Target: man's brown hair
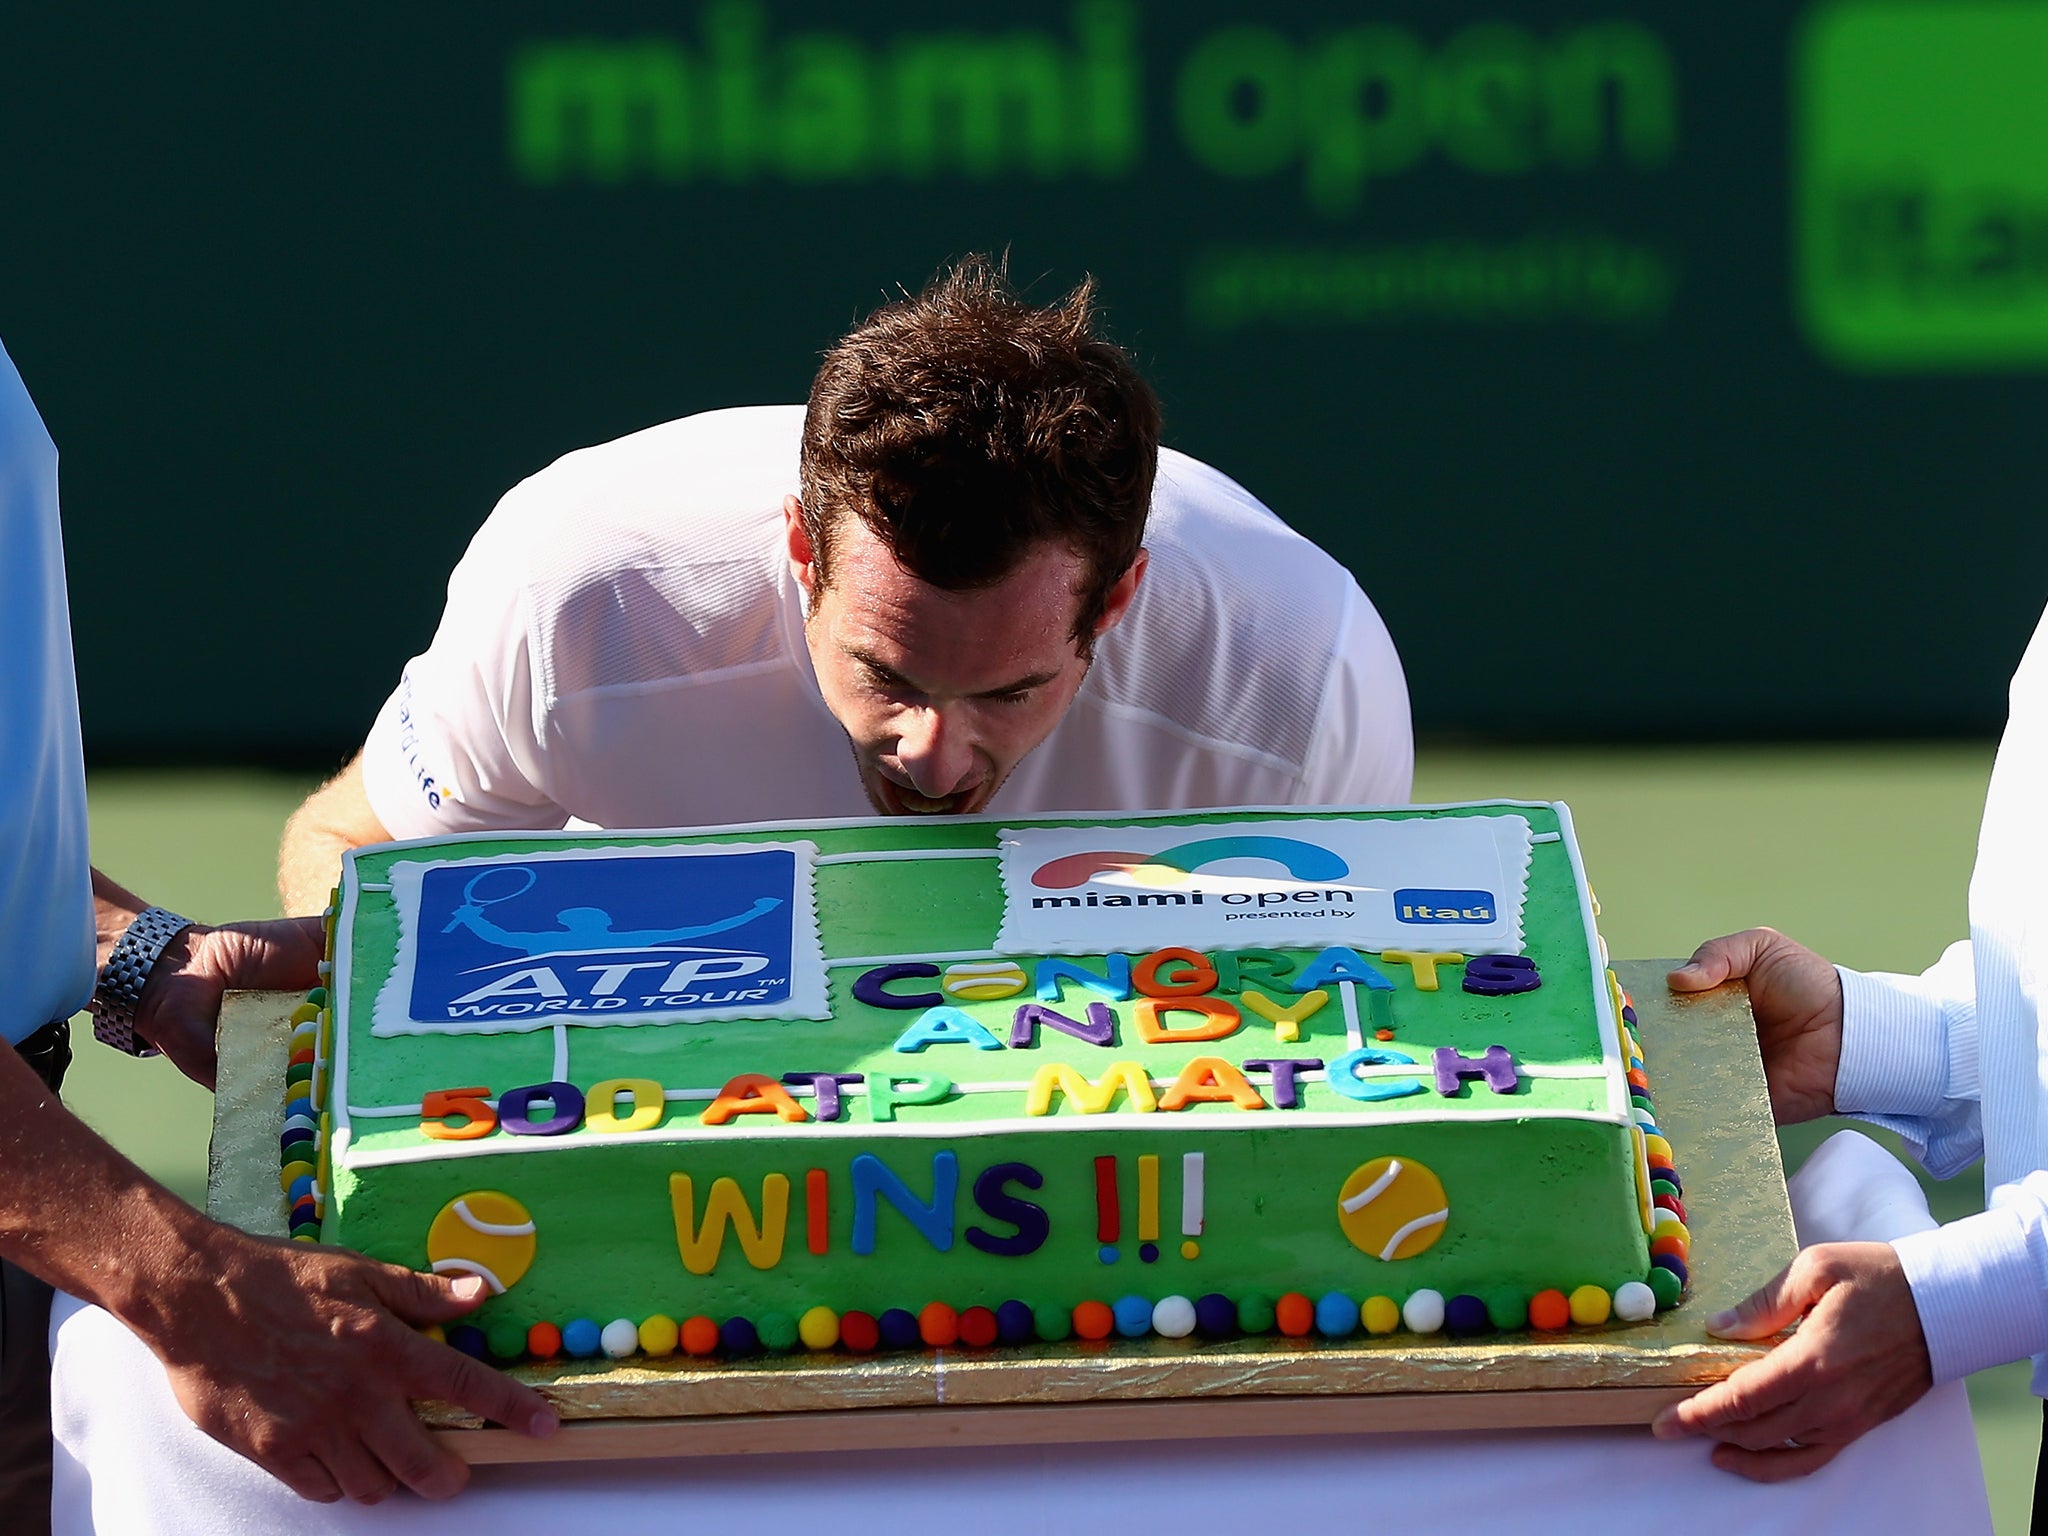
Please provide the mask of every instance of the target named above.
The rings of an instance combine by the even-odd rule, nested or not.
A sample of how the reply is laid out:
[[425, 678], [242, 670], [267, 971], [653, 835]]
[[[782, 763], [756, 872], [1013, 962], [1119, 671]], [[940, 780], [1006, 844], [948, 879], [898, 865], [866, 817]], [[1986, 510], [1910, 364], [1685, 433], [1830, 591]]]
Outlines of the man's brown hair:
[[1160, 421], [1157, 399], [1124, 350], [1095, 334], [1095, 290], [1091, 277], [1050, 307], [1026, 305], [1012, 288], [1002, 265], [970, 255], [914, 296], [883, 306], [826, 353], [811, 390], [802, 437], [803, 516], [820, 586], [830, 581], [831, 528], [837, 514], [851, 511], [884, 543], [902, 568], [930, 585], [956, 592], [1002, 581], [1038, 545], [1051, 541], [1071, 549], [1086, 564], [1073, 635], [1086, 655], [1112, 589], [1139, 553], [1156, 470]]

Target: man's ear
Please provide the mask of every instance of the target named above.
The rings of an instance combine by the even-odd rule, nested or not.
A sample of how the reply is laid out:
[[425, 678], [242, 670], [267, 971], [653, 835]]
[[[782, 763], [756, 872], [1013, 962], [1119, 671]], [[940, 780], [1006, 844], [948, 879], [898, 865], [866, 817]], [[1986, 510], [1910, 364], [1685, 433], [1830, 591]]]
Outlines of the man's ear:
[[1149, 558], [1148, 553], [1141, 548], [1134, 560], [1108, 593], [1102, 617], [1095, 631], [1095, 638], [1099, 639], [1118, 624], [1126, 615], [1142, 580]]
[[784, 497], [783, 509], [785, 518], [785, 544], [792, 575], [806, 594], [807, 602], [816, 600], [816, 559], [812, 541], [804, 521], [802, 503], [794, 494]]

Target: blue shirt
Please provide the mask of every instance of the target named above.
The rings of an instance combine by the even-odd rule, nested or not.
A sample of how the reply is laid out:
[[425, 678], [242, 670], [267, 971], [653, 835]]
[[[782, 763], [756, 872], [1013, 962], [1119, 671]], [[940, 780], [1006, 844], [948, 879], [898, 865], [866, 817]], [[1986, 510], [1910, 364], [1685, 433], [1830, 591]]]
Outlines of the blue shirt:
[[1842, 1054], [1835, 1087], [1837, 1109], [1897, 1129], [1933, 1174], [1948, 1177], [1981, 1153], [1985, 1161], [1987, 1211], [1895, 1242], [1926, 1336], [1936, 1381], [2032, 1356], [2034, 1392], [2048, 1396], [2048, 805], [2048, 614], [2044, 617], [2012, 683], [2009, 719], [1987, 795], [1969, 901], [1971, 936], [1920, 977], [1842, 972], [1844, 1002]]
[[93, 988], [95, 947], [84, 776], [58, 514], [56, 449], [9, 356], [0, 347], [0, 1036], [17, 1043], [51, 1020], [68, 1017], [86, 1004]]

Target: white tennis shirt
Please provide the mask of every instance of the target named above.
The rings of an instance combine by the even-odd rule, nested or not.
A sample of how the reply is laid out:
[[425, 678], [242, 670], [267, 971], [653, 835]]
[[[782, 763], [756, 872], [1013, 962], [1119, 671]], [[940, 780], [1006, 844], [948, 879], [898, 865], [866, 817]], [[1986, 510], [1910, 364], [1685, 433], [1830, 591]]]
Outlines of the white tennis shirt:
[[[566, 456], [507, 493], [450, 577], [447, 607], [429, 650], [411, 660], [366, 741], [363, 778], [371, 807], [396, 838], [501, 828], [658, 827], [870, 814], [845, 734], [821, 698], [803, 636], [803, 597], [785, 558], [782, 500], [797, 490], [801, 406], [728, 409], [685, 418]], [[1180, 453], [1163, 451], [1146, 539], [1151, 561], [1130, 613], [1098, 644], [1095, 663], [1067, 714], [992, 799], [991, 813], [1186, 809], [1249, 804], [1403, 804], [1409, 797], [1413, 755], [1406, 682], [1386, 627], [1348, 572], [1224, 475]]]

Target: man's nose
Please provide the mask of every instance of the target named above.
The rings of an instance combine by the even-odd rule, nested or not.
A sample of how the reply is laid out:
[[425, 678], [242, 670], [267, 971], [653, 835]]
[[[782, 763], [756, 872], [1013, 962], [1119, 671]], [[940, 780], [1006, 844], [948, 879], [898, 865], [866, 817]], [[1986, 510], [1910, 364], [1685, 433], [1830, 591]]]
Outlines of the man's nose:
[[939, 799], [963, 787], [973, 770], [973, 746], [959, 720], [945, 709], [928, 705], [907, 711], [900, 722], [897, 755], [902, 768], [918, 794], [929, 799]]

